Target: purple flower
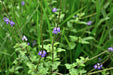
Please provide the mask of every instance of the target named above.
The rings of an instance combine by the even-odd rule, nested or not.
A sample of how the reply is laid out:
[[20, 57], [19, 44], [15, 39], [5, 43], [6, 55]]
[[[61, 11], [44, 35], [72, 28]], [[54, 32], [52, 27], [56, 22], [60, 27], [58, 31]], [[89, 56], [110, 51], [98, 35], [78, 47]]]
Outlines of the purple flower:
[[42, 49], [41, 51], [39, 51], [38, 55], [42, 56], [40, 57], [45, 57], [46, 53], [47, 54], [45, 50], [44, 49], [42, 53]]
[[25, 2], [23, 1], [21, 3], [23, 7], [25, 4]]
[[3, 19], [5, 23], [6, 21], [6, 24], [9, 24], [10, 20], [8, 18], [4, 17]]
[[60, 33], [60, 27], [55, 27], [52, 32], [52, 33], [57, 34], [59, 31]]
[[77, 15], [74, 16], [75, 18], [79, 16]]
[[92, 23], [92, 21], [88, 21], [87, 24], [87, 25], [91, 25]]
[[57, 8], [53, 8], [52, 11], [52, 12], [56, 12], [57, 10]]
[[28, 40], [26, 36], [25, 35], [22, 37], [22, 41], [23, 40], [27, 41]]
[[34, 43], [33, 41], [32, 46], [35, 46], [36, 42], [36, 40], [34, 40]]
[[27, 44], [30, 45], [29, 41]]
[[113, 48], [111, 47], [108, 48], [109, 51], [113, 51]]
[[100, 63], [98, 63], [94, 65], [95, 70], [96, 69], [100, 69], [99, 70], [104, 66]]
[[103, 59], [99, 58], [98, 57], [99, 61], [103, 61], [101, 60]]
[[12, 21], [10, 21], [10, 25], [13, 26], [15, 23]]

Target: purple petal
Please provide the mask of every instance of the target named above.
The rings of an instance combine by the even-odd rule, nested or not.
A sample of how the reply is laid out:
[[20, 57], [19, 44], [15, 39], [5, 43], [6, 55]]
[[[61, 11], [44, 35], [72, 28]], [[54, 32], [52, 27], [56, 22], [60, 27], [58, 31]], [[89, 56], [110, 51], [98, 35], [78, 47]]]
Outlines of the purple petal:
[[10, 21], [10, 25], [13, 26], [15, 23], [12, 21]]
[[30, 45], [29, 41], [27, 44]]
[[5, 23], [6, 21], [6, 24], [9, 24], [10, 20], [8, 18], [4, 17], [3, 19]]
[[56, 12], [57, 10], [57, 8], [53, 8], [52, 11], [52, 12]]
[[45, 57], [45, 54], [42, 54], [41, 57]]
[[22, 41], [23, 40], [27, 41], [28, 40], [26, 36], [25, 35], [22, 37]]
[[38, 55], [42, 55], [42, 51], [39, 51]]
[[42, 56], [40, 57], [45, 57], [47, 53], [46, 52], [44, 49], [42, 53], [42, 49], [41, 51], [39, 51], [38, 55]]
[[111, 47], [108, 48], [109, 51], [113, 51], [113, 48]]
[[23, 1], [21, 3], [23, 7], [25, 4], [25, 2]]
[[57, 27], [57, 31], [60, 32], [60, 27]]
[[92, 23], [92, 21], [88, 21], [87, 24], [87, 25], [91, 25]]
[[43, 54], [46, 55], [46, 51], [44, 50], [43, 49]]
[[94, 65], [94, 68], [97, 69], [97, 65]]

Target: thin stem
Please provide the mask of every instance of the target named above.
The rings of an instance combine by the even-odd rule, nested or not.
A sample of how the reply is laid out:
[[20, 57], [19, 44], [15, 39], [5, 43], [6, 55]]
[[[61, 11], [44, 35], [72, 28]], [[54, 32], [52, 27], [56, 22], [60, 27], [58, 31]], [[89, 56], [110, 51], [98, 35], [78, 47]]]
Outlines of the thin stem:
[[[52, 65], [54, 61], [54, 42], [56, 34], [55, 36], [55, 33], [53, 38], [52, 45]], [[52, 66], [51, 65], [51, 75], [53, 72]]]
[[90, 70], [86, 75], [89, 75], [89, 73], [95, 70], [94, 68]]
[[[20, 28], [15, 15], [15, 12], [14, 12], [14, 0], [12, 5], [13, 5], [13, 14], [14, 14], [14, 16], [16, 23], [20, 32], [20, 34], [19, 34], [19, 32], [17, 31], [16, 27], [15, 28], [16, 33], [18, 33], [19, 37], [22, 38], [22, 36], [21, 35], [22, 35], [22, 33], [21, 30], [20, 30], [21, 28]], [[21, 35], [20, 35], [21, 34]]]
[[[54, 43], [56, 35], [54, 34], [53, 40], [52, 43], [52, 65], [54, 61]], [[62, 5], [62, 0], [61, 1], [60, 6], [59, 17], [58, 15], [57, 27], [58, 27], [59, 22], [60, 18], [61, 7]], [[53, 72], [52, 66], [51, 65], [51, 75]], [[56, 27], [56, 29], [57, 32], [57, 28]]]
[[60, 38], [62, 34], [61, 32], [60, 34], [55, 41], [58, 41]]
[[[41, 17], [40, 28], [41, 38], [42, 50], [42, 55], [43, 53], [43, 42], [42, 29], [42, 15], [43, 17], [42, 11], [42, 7], [43, 9], [42, 4], [42, 0], [41, 1]], [[37, 72], [38, 68], [41, 58], [41, 55], [37, 64], [36, 70]]]
[[96, 58], [105, 53], [109, 51], [105, 51], [89, 59], [88, 61], [84, 62], [85, 63]]
[[108, 57], [108, 58], [103, 61], [102, 64], [103, 64], [113, 55], [113, 51]]
[[26, 48], [28, 54], [30, 55], [26, 57], [28, 57], [30, 62], [32, 62], [30, 58], [31, 56], [30, 52], [29, 51], [27, 46], [27, 50]]
[[37, 64], [36, 71], [38, 70], [38, 67], [41, 60], [41, 55]]
[[94, 14], [91, 14], [81, 18], [79, 19], [83, 19], [96, 15], [96, 13], [92, 13]]
[[41, 22], [40, 26], [41, 38], [42, 50], [42, 54], [43, 52], [43, 41], [42, 30], [42, 15], [43, 17], [42, 10], [42, 0], [41, 1]]
[[54, 60], [54, 45], [55, 35], [54, 35], [52, 43], [52, 64]]
[[86, 75], [90, 75], [101, 72], [111, 70], [113, 69], [113, 67], [107, 69], [96, 71], [88, 74]]
[[[62, 0], [61, 1], [60, 6], [59, 17], [58, 15], [57, 27], [58, 27], [60, 19], [61, 10], [62, 4]], [[57, 28], [56, 27], [56, 29], [57, 29]]]

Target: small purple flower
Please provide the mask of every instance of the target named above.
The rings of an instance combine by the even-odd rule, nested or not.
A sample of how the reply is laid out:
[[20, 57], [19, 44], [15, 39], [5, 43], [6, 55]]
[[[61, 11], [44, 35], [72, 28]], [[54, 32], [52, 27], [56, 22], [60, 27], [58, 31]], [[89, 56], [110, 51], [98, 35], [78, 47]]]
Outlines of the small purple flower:
[[45, 57], [46, 53], [47, 54], [45, 50], [44, 49], [42, 53], [42, 49], [41, 51], [39, 51], [38, 55], [42, 56], [40, 57]]
[[30, 45], [29, 41], [27, 44]]
[[92, 23], [92, 21], [88, 21], [87, 24], [87, 25], [91, 25]]
[[57, 8], [53, 8], [52, 11], [52, 12], [56, 12], [57, 10]]
[[27, 41], [28, 40], [26, 36], [25, 35], [22, 37], [22, 41], [23, 40]]
[[100, 69], [99, 70], [104, 66], [100, 63], [98, 63], [94, 65], [95, 70], [96, 69]]
[[79, 16], [77, 15], [74, 16], [75, 18]]
[[13, 26], [15, 23], [12, 21], [10, 21], [10, 25]]
[[113, 51], [113, 48], [111, 47], [108, 48], [108, 49], [110, 52]]
[[3, 19], [5, 23], [6, 21], [6, 24], [9, 24], [10, 20], [8, 18], [4, 17]]
[[36, 42], [36, 40], [34, 40], [34, 43], [33, 41], [32, 46], [35, 46]]
[[60, 33], [60, 27], [55, 27], [52, 32], [52, 33], [57, 34], [59, 31]]
[[25, 2], [23, 1], [21, 3], [23, 7], [25, 4]]
[[99, 58], [98, 57], [99, 61], [103, 61], [101, 60], [103, 59]]

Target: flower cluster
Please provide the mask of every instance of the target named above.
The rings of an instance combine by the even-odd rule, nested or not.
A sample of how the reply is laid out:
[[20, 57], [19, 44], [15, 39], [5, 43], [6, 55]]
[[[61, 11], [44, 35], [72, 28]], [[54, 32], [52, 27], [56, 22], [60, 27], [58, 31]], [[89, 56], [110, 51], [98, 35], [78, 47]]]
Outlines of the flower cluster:
[[100, 69], [99, 70], [104, 66], [100, 63], [98, 63], [94, 65], [95, 70], [96, 69]]
[[42, 56], [40, 57], [45, 57], [46, 53], [47, 54], [45, 50], [41, 51], [43, 50], [39, 51], [38, 55]]
[[108, 50], [109, 51], [111, 51], [109, 52], [113, 51], [113, 48], [111, 47], [109, 47]]
[[52, 33], [57, 34], [58, 34], [59, 31], [60, 33], [60, 27], [55, 27], [52, 32]]
[[9, 24], [12, 26], [16, 24], [14, 22], [9, 20], [8, 18], [4, 17], [3, 19], [5, 23], [6, 21], [6, 25], [7, 24], [11, 23]]

